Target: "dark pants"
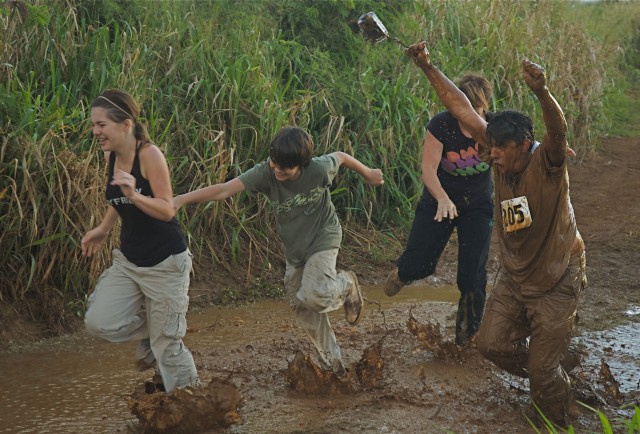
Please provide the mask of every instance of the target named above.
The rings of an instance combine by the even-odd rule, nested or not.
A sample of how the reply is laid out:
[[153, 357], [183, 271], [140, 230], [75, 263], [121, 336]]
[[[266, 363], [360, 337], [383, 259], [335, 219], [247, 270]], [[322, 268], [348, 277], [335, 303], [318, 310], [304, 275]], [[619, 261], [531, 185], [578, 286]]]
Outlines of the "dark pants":
[[425, 191], [418, 205], [405, 251], [398, 261], [398, 275], [401, 281], [407, 283], [427, 277], [434, 274], [438, 261], [456, 227], [458, 236], [458, 258], [457, 285], [461, 293], [456, 323], [456, 342], [461, 345], [478, 330], [482, 317], [486, 295], [487, 274], [486, 267], [493, 223], [493, 203], [489, 200], [477, 206], [466, 208], [458, 208], [458, 217], [452, 220], [448, 219], [438, 222], [434, 220], [437, 209], [437, 202]]

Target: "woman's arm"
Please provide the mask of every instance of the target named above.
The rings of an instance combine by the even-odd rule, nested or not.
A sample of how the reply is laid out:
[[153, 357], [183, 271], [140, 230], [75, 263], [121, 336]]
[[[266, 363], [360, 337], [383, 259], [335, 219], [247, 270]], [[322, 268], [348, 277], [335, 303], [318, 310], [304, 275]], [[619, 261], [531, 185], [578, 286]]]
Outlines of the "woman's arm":
[[85, 234], [81, 241], [82, 252], [83, 256], [90, 256], [98, 250], [98, 246], [106, 237], [115, 224], [118, 218], [117, 210], [111, 206], [109, 206], [100, 224], [95, 228]]
[[136, 191], [136, 179], [130, 174], [121, 170], [117, 170], [111, 184], [120, 186], [123, 193], [132, 203], [143, 212], [151, 217], [165, 221], [170, 221], [175, 215], [172, 200], [172, 190], [168, 166], [164, 156], [157, 146], [153, 145], [147, 145], [139, 151], [140, 165], [142, 175], [148, 180], [153, 193], [154, 197], [148, 197]]
[[437, 211], [433, 219], [439, 222], [444, 218], [452, 219], [458, 216], [457, 209], [443, 188], [437, 174], [437, 170], [442, 157], [443, 145], [428, 129], [423, 144], [422, 167], [422, 178], [425, 185], [431, 195], [437, 200], [438, 204]]

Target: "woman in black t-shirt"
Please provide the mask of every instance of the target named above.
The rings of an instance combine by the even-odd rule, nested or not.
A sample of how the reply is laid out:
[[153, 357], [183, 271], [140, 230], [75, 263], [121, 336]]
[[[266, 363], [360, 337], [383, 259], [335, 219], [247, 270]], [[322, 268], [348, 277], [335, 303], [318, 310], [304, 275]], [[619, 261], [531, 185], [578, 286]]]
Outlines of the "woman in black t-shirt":
[[[433, 274], [439, 259], [455, 228], [458, 234], [458, 261], [457, 284], [461, 293], [456, 322], [456, 343], [462, 347], [479, 329], [485, 302], [487, 277], [486, 266], [493, 222], [491, 167], [480, 158], [478, 144], [468, 131], [463, 130], [451, 113], [445, 111], [435, 115], [428, 124], [423, 148], [422, 173], [425, 189], [417, 207], [412, 227], [405, 250], [397, 263], [397, 268], [391, 272], [384, 285], [384, 290], [387, 296], [396, 295], [403, 286]], [[478, 113], [486, 118], [492, 93], [492, 85], [480, 75], [467, 74], [460, 80], [458, 86], [467, 96]]]

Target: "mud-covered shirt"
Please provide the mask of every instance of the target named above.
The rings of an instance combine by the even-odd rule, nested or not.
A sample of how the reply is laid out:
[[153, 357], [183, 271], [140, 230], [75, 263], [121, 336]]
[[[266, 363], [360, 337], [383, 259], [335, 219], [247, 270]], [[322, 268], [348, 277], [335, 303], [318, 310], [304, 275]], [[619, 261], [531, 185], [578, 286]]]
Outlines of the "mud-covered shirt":
[[292, 266], [301, 266], [314, 253], [340, 247], [342, 236], [342, 231], [330, 194], [330, 186], [339, 169], [339, 160], [334, 154], [313, 158], [308, 166], [301, 168], [300, 176], [295, 180], [282, 182], [277, 180], [267, 161], [260, 163], [238, 177], [249, 194], [262, 193], [268, 198], [276, 218], [277, 228], [285, 249], [286, 259]]
[[[569, 178], [566, 161], [559, 167], [552, 166], [542, 145], [533, 153], [526, 169], [518, 176], [504, 174], [494, 171], [495, 193], [495, 218], [501, 254], [502, 264], [509, 277], [528, 294], [539, 294], [547, 291], [559, 281], [567, 268], [574, 244], [581, 240], [577, 228], [573, 209], [569, 195]], [[518, 228], [518, 224], [526, 220], [528, 214], [530, 219], [527, 227]]]
[[[146, 214], [128, 200], [121, 190], [120, 186], [110, 184], [114, 174], [116, 154], [111, 151], [109, 162], [109, 174], [105, 193], [108, 203], [115, 208], [121, 219], [120, 250], [129, 261], [140, 267], [150, 267], [158, 264], [171, 255], [183, 252], [187, 249], [187, 244], [180, 226], [175, 217], [168, 222], [154, 218]], [[154, 197], [149, 181], [143, 177], [141, 172], [138, 152], [136, 152], [131, 173], [136, 178], [136, 191], [147, 197]]]
[[443, 188], [453, 203], [460, 209], [485, 203], [492, 198], [492, 185], [490, 165], [480, 159], [478, 152], [480, 146], [474, 139], [466, 137], [461, 131], [458, 120], [448, 111], [437, 113], [429, 122], [426, 129], [444, 145], [440, 164], [437, 170], [437, 176]]

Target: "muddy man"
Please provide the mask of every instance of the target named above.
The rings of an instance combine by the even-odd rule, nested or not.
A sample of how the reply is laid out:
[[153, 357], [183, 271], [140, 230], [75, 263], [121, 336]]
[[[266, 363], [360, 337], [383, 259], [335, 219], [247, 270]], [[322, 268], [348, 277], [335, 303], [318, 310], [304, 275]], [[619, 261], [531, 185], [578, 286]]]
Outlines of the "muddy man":
[[578, 231], [569, 195], [567, 125], [562, 109], [548, 89], [544, 68], [525, 59], [522, 63], [523, 78], [540, 103], [546, 130], [541, 143], [535, 142], [533, 122], [527, 115], [509, 110], [497, 112], [489, 123], [475, 111], [467, 98], [432, 62], [424, 41], [409, 47], [406, 53], [424, 73], [436, 91], [439, 99], [488, 154], [493, 167], [495, 191], [494, 211], [502, 272], [487, 302], [477, 341], [479, 351], [487, 358], [508, 372], [529, 379], [532, 399], [547, 418], [567, 427], [572, 400], [567, 370], [573, 367], [568, 358], [568, 350], [575, 321], [579, 295], [586, 284], [584, 243]]

